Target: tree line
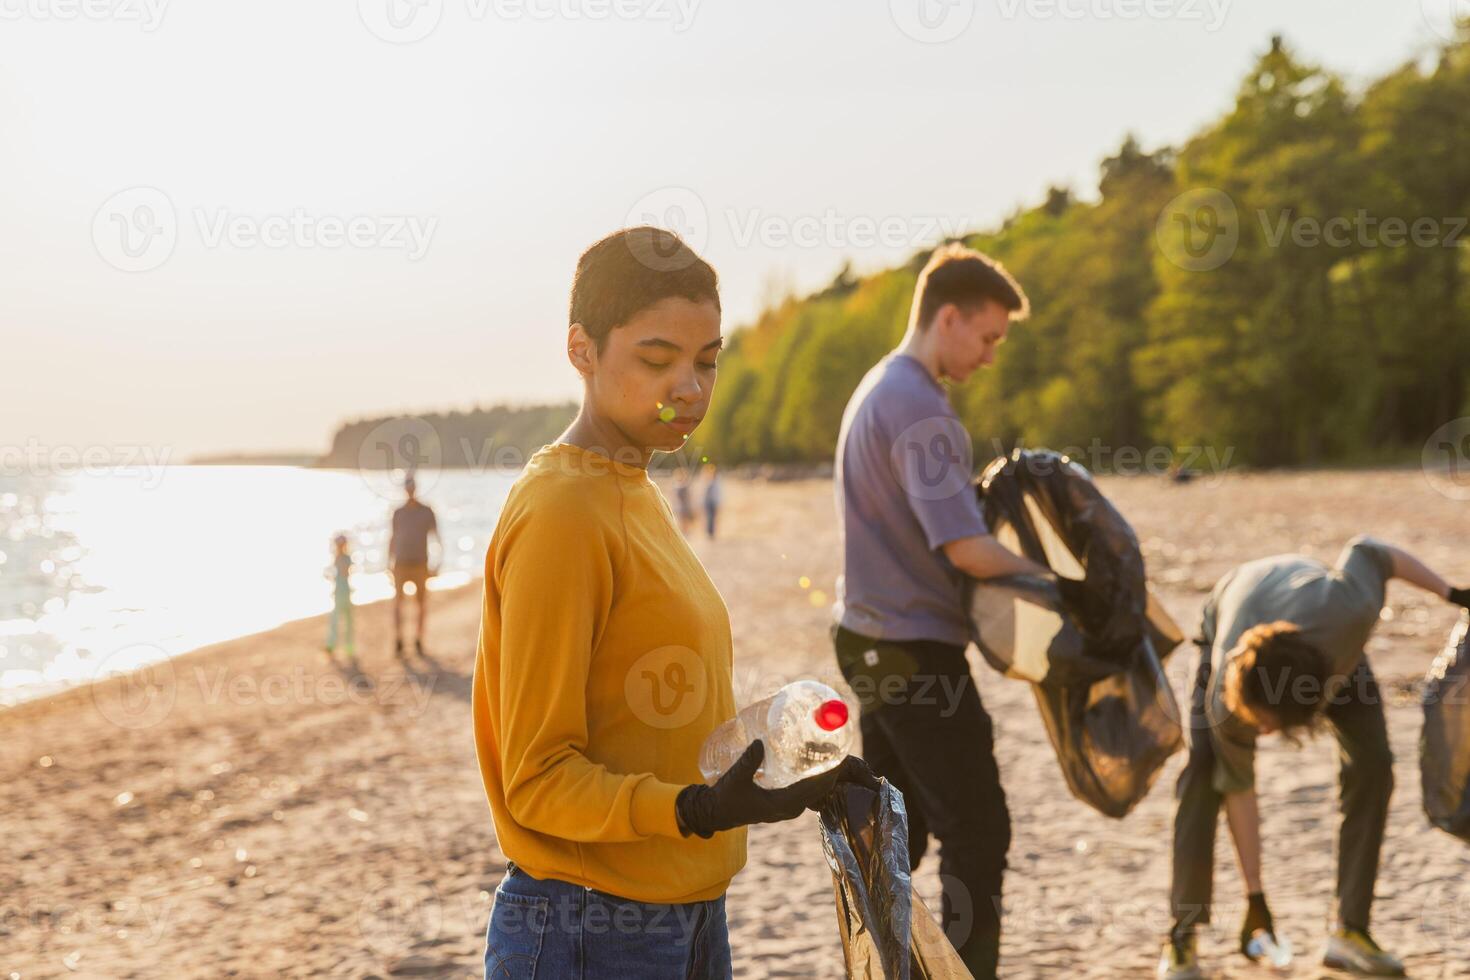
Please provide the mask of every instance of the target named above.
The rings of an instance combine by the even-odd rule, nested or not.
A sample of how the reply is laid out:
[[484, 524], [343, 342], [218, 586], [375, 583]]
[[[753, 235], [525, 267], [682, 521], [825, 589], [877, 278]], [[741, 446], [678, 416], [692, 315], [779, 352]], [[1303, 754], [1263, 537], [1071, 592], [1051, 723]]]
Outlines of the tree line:
[[[1097, 193], [1083, 199], [1067, 188], [1052, 188], [1042, 203], [963, 240], [1004, 262], [1031, 296], [1033, 316], [1013, 329], [994, 367], [951, 392], [957, 410], [976, 440], [978, 461], [1014, 445], [1094, 447], [1103, 457], [1120, 449], [1207, 447], [1219, 457], [1254, 466], [1370, 462], [1416, 454], [1439, 425], [1470, 412], [1470, 343], [1466, 214], [1470, 200], [1470, 36], [1353, 91], [1338, 74], [1301, 60], [1277, 37], [1242, 81], [1231, 110], [1179, 147], [1145, 151], [1132, 136], [1101, 163]], [[777, 303], [726, 342], [714, 404], [699, 437], [702, 451], [721, 463], [830, 461], [845, 403], [865, 372], [897, 343], [906, 325], [912, 292], [927, 253], [899, 267], [857, 278], [846, 268], [824, 291]]]

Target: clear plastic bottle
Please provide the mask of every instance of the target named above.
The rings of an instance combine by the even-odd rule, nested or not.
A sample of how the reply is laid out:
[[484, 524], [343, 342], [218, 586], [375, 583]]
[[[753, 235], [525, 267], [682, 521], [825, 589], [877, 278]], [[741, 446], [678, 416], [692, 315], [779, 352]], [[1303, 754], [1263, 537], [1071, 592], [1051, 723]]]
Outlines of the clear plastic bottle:
[[699, 763], [707, 782], [714, 783], [743, 753], [755, 738], [765, 742], [765, 758], [755, 780], [758, 785], [771, 789], [781, 788], [836, 767], [849, 752], [857, 726], [841, 696], [827, 685], [812, 679], [790, 683], [771, 696], [752, 704], [710, 734], [701, 749]]
[[1247, 945], [1247, 955], [1254, 959], [1263, 960], [1278, 970], [1285, 970], [1291, 966], [1293, 956], [1290, 941], [1262, 929], [1255, 932]]

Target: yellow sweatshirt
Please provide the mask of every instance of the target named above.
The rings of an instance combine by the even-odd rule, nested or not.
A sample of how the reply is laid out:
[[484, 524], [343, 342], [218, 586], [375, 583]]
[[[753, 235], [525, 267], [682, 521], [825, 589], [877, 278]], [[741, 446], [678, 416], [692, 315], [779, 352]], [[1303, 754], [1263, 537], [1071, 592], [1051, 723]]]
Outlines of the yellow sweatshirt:
[[679, 903], [717, 898], [746, 861], [746, 834], [743, 828], [704, 839], [679, 834], [674, 811], [675, 796], [685, 785], [701, 781], [697, 752], [710, 731], [734, 715], [731, 627], [724, 601], [674, 523], [670, 507], [644, 470], [565, 443], [537, 451], [511, 489], [488, 548], [484, 579], [484, 605], [472, 697], [477, 752], [500, 846], [506, 856], [536, 878], [550, 877], [644, 902]]

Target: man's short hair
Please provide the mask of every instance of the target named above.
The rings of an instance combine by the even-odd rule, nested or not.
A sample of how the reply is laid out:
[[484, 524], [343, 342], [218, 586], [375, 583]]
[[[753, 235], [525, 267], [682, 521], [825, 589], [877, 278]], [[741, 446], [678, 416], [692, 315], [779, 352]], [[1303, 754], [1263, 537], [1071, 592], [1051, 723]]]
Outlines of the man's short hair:
[[647, 225], [617, 231], [588, 248], [579, 259], [570, 298], [569, 324], [580, 323], [601, 350], [609, 333], [643, 310], [667, 298], [680, 297], [696, 303], [710, 301], [720, 310], [716, 271], [673, 232]]
[[1029, 315], [1029, 301], [1020, 286], [1001, 264], [980, 252], [956, 242], [937, 248], [921, 272], [916, 287], [914, 305], [917, 327], [926, 328], [940, 309], [948, 304], [954, 304], [964, 310], [972, 310], [986, 300], [993, 300], [1012, 313], [1012, 319], [1023, 319]]
[[1241, 635], [1236, 656], [1237, 670], [1234, 681], [1239, 699], [1254, 712], [1267, 711], [1276, 719], [1282, 732], [1289, 736], [1314, 728], [1319, 721], [1328, 696], [1329, 665], [1324, 655], [1305, 640], [1296, 624], [1282, 621], [1254, 626]]

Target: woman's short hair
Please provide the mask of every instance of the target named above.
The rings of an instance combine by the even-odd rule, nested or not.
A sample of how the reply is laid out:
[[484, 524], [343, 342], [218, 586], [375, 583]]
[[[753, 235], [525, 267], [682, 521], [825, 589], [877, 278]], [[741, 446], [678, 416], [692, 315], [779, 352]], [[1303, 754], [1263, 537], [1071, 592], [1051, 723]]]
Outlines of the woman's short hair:
[[1325, 657], [1317, 648], [1306, 641], [1295, 624], [1280, 621], [1253, 627], [1241, 635], [1235, 655], [1236, 670], [1229, 682], [1235, 685], [1238, 699], [1255, 713], [1267, 712], [1276, 720], [1282, 732], [1288, 735], [1313, 729], [1319, 721], [1328, 696], [1329, 665]]
[[643, 310], [667, 298], [680, 297], [695, 302], [711, 302], [719, 309], [718, 279], [714, 269], [673, 232], [647, 225], [617, 231], [589, 247], [579, 259], [570, 298], [569, 324], [580, 323], [601, 350], [609, 333]]

